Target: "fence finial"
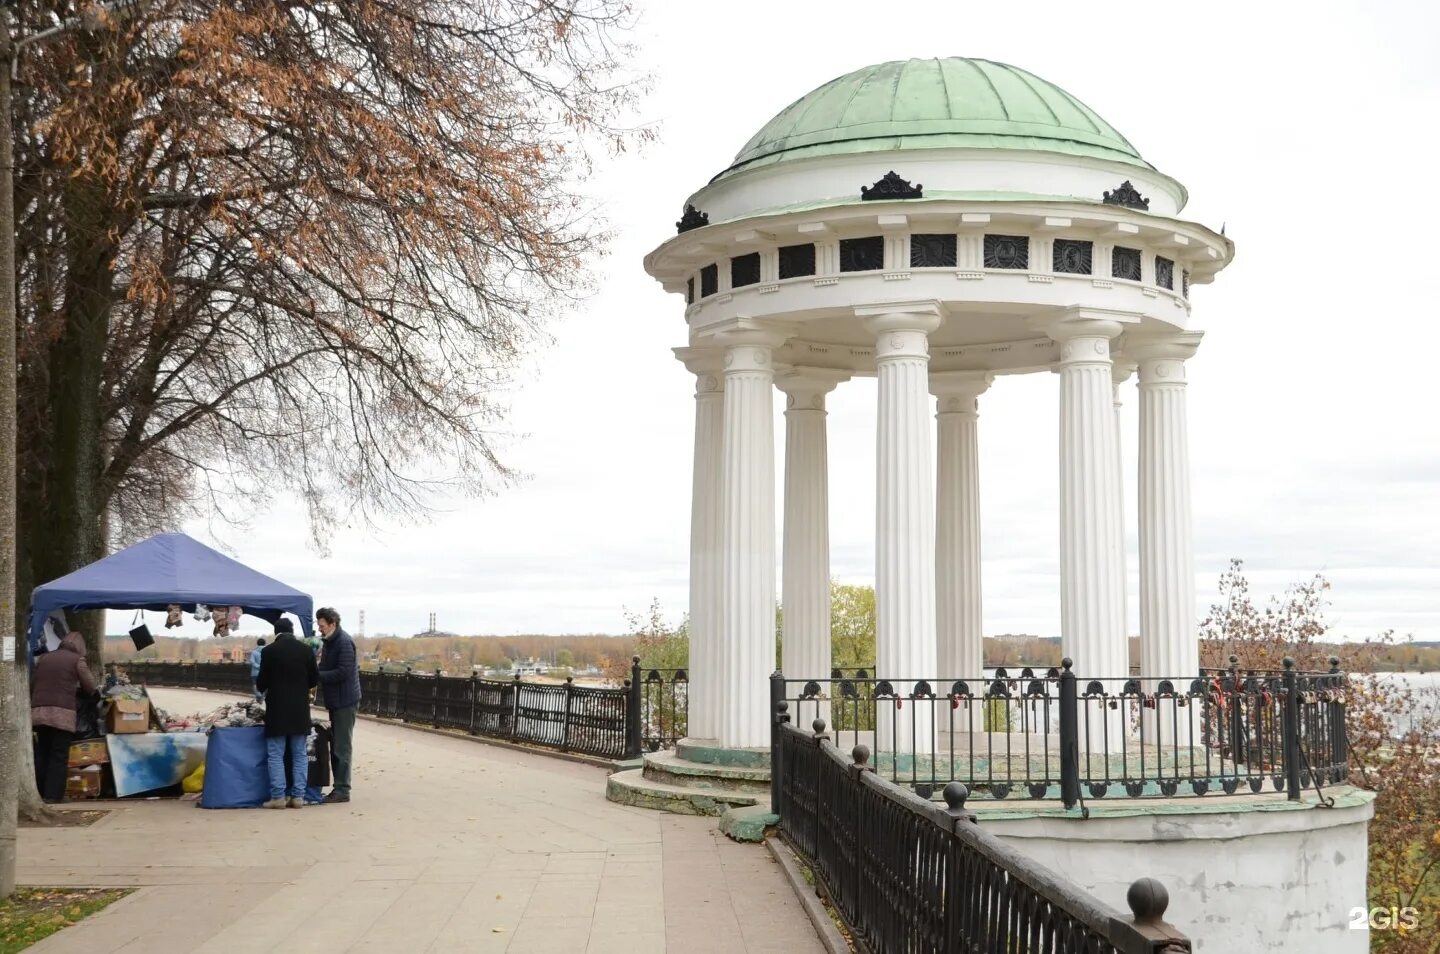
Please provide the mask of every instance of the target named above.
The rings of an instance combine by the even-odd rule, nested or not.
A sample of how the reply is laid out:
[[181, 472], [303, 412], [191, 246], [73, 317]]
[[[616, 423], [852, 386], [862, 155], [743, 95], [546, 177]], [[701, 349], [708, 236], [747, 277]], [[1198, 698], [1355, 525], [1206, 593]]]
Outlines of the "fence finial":
[[1330, 655], [1328, 659], [1331, 674], [1338, 674], [1341, 661], [1339, 655]]
[[866, 767], [871, 754], [870, 749], [866, 746], [861, 744], [855, 746], [852, 750], [852, 756], [855, 766], [862, 768]]
[[825, 720], [817, 717], [812, 723], [812, 728], [815, 736], [818, 737], [824, 736], [827, 725]]
[[1162, 921], [1169, 904], [1168, 891], [1161, 882], [1153, 878], [1146, 877], [1135, 880], [1127, 891], [1126, 900], [1133, 913], [1135, 922], [1139, 924], [1152, 924]]
[[1061, 666], [1067, 672], [1073, 669], [1073, 660], [1069, 656], [1062, 658]]
[[1295, 668], [1296, 663], [1293, 657], [1287, 656], [1283, 660], [1283, 665], [1286, 670], [1291, 670]]
[[964, 784], [957, 781], [952, 781], [946, 785], [943, 791], [943, 796], [949, 810], [953, 813], [960, 813], [965, 811], [965, 805], [969, 795], [969, 790]]

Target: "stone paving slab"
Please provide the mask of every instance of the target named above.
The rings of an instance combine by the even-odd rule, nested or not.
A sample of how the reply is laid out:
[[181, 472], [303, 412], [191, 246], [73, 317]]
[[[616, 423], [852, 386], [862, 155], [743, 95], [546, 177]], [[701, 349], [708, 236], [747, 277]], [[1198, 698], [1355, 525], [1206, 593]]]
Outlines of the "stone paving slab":
[[[193, 803], [168, 800], [102, 803], [113, 812], [90, 828], [25, 829], [20, 833], [19, 878], [24, 885], [140, 885], [136, 894], [30, 948], [38, 954], [313, 952], [468, 951], [514, 954], [623, 954], [781, 951], [802, 954], [824, 950], [773, 859], [759, 846], [734, 844], [717, 832], [713, 819], [664, 815], [605, 802], [605, 772], [594, 767], [363, 720], [357, 725], [354, 802], [299, 810], [201, 810]], [[171, 711], [206, 711], [228, 700], [216, 693], [156, 688], [156, 703]]]

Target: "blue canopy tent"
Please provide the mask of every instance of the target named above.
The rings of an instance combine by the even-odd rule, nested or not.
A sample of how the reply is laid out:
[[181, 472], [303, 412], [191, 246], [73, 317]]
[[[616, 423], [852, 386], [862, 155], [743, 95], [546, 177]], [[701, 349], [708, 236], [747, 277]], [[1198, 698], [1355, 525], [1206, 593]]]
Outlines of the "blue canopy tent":
[[165, 611], [170, 604], [178, 604], [190, 611], [198, 603], [213, 607], [239, 605], [244, 613], [275, 623], [286, 611], [297, 616], [305, 635], [312, 635], [313, 601], [310, 596], [258, 572], [181, 533], [165, 533], [150, 538], [63, 577], [41, 585], [33, 591], [29, 621], [29, 643], [32, 657], [40, 645], [46, 618], [55, 609], [100, 609]]

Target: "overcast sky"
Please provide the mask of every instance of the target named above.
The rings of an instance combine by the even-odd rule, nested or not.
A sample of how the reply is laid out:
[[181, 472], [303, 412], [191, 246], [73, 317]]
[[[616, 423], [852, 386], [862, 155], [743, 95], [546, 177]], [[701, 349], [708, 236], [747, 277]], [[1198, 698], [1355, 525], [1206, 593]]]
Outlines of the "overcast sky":
[[[657, 597], [676, 620], [686, 607], [694, 380], [669, 354], [686, 340], [681, 304], [643, 274], [641, 256], [673, 233], [684, 198], [726, 165], [750, 135], [795, 98], [843, 73], [884, 60], [961, 54], [1012, 63], [1062, 86], [1107, 119], [1155, 166], [1187, 185], [1192, 198], [1183, 216], [1226, 231], [1238, 247], [1235, 261], [1213, 284], [1193, 290], [1194, 318], [1208, 334], [1189, 371], [1198, 600], [1203, 611], [1229, 558], [1242, 557], [1260, 594], [1321, 572], [1333, 582], [1331, 620], [1352, 639], [1387, 629], [1440, 640], [1440, 425], [1436, 424], [1440, 321], [1435, 292], [1440, 226], [1436, 168], [1440, 101], [1440, 5], [1429, 3], [1072, 4], [672, 3], [640, 2], [642, 64], [656, 81], [641, 110], [659, 138], [640, 152], [600, 160], [592, 187], [617, 238], [597, 269], [600, 292], [554, 330], [554, 345], [534, 358], [513, 397], [514, 442], [507, 461], [531, 475], [526, 484], [485, 502], [459, 502], [427, 527], [335, 528], [329, 558], [316, 557], [302, 510], [286, 502], [219, 541], [235, 556], [340, 608], [351, 628], [363, 608], [368, 632], [415, 633], [434, 610], [441, 628], [465, 633], [622, 632], [622, 607], [641, 608]], [[986, 633], [1058, 634], [1057, 388], [1053, 375], [1002, 378], [980, 401]], [[874, 381], [845, 383], [830, 398], [832, 571], [843, 582], [873, 579]], [[1134, 382], [1125, 389], [1131, 629], [1136, 619]], [[783, 457], [783, 424], [777, 413], [777, 464]], [[209, 527], [186, 528], [213, 543]]]

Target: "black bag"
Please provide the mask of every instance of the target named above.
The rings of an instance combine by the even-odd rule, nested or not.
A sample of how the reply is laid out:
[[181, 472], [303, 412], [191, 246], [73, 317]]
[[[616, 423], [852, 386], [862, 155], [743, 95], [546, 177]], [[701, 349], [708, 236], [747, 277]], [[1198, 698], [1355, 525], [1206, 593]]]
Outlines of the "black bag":
[[101, 737], [98, 699], [92, 694], [77, 693], [76, 702], [76, 732], [73, 741], [81, 741]]
[[141, 651], [154, 644], [154, 639], [144, 621], [143, 611], [137, 610], [132, 623], [136, 624], [129, 631], [129, 635], [137, 651]]
[[129, 635], [137, 651], [140, 651], [154, 644], [154, 639], [149, 630], [147, 625], [143, 623], [129, 630]]

